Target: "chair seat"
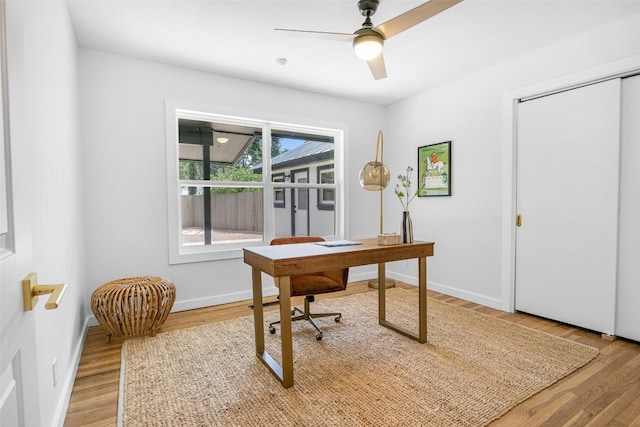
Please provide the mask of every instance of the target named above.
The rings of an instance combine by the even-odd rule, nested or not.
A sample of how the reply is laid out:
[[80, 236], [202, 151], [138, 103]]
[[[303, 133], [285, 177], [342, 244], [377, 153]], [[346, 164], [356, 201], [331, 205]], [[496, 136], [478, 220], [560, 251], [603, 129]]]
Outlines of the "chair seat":
[[343, 290], [347, 287], [346, 286], [338, 282], [327, 277], [314, 274], [301, 274], [303, 275], [291, 276], [291, 296], [302, 296], [320, 294]]
[[[322, 337], [322, 332], [313, 319], [315, 317], [321, 317], [334, 316], [337, 323], [341, 318], [341, 313], [310, 313], [310, 304], [314, 299], [314, 295], [327, 293], [345, 290], [347, 285], [349, 268], [343, 269], [332, 270], [315, 273], [303, 274], [290, 276], [290, 296], [305, 296], [304, 303], [304, 311], [297, 308], [292, 309], [292, 321], [302, 320], [306, 320], [313, 325], [317, 332], [316, 339], [321, 341]], [[276, 238], [271, 241], [271, 245], [305, 243], [320, 242], [326, 240], [318, 236], [295, 236], [293, 237], [286, 237]], [[280, 320], [269, 323], [269, 330], [272, 334], [276, 332], [274, 325], [279, 324]], [[275, 277], [275, 285], [280, 288], [280, 279]], [[301, 315], [294, 315], [299, 312]]]

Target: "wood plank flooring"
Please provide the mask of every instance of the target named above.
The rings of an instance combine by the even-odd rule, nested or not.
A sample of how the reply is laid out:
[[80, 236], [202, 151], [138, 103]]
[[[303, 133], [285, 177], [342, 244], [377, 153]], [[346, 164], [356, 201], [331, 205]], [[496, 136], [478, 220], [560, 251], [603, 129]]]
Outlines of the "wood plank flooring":
[[[522, 403], [491, 424], [492, 427], [515, 426], [627, 426], [640, 427], [640, 343], [620, 339], [609, 341], [601, 338], [599, 334], [522, 313], [507, 313], [434, 292], [428, 291], [430, 297], [568, 339], [596, 347], [601, 351], [596, 359], [586, 366]], [[68, 427], [116, 426], [118, 387], [120, 371], [120, 353], [123, 340], [115, 338], [109, 344], [101, 327], [91, 327], [88, 332], [64, 425]], [[159, 333], [251, 314], [248, 300], [214, 307], [171, 313]], [[328, 298], [361, 292], [373, 291], [366, 282], [350, 283], [346, 291], [323, 296]], [[399, 286], [416, 289], [411, 286], [400, 284]], [[264, 309], [274, 310], [276, 305]], [[301, 304], [299, 300], [294, 299], [294, 303]]]

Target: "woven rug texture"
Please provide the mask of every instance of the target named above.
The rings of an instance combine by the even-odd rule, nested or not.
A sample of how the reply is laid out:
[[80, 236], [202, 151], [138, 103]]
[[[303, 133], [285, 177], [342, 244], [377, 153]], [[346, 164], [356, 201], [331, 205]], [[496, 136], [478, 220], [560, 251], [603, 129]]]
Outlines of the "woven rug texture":
[[[496, 419], [519, 403], [583, 366], [597, 355], [597, 349], [429, 298], [428, 303], [428, 343], [422, 344], [378, 325], [377, 291], [313, 302], [311, 311], [341, 311], [344, 315], [339, 323], [331, 317], [318, 319], [325, 336], [320, 342], [315, 339], [315, 331], [306, 321], [293, 322], [294, 369], [295, 386], [285, 390], [255, 355], [253, 315], [160, 334], [127, 340], [123, 343], [118, 415], [118, 426], [443, 426], [483, 426]], [[417, 331], [417, 294], [415, 290], [387, 289], [387, 320]], [[274, 336], [266, 332], [265, 343], [268, 352], [280, 362], [280, 329]], [[266, 312], [265, 324], [278, 319], [278, 312]]]

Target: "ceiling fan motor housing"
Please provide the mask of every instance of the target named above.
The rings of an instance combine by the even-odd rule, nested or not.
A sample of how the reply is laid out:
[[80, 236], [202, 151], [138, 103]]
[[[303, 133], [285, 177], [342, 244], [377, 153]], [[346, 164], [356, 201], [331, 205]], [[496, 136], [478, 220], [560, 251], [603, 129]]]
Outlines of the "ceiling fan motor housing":
[[379, 0], [358, 0], [358, 8], [361, 14], [366, 17], [369, 17], [374, 15], [377, 9], [379, 4]]
[[355, 36], [353, 42], [355, 43], [360, 38], [365, 38], [363, 37], [372, 38], [378, 38], [380, 39], [380, 43], [383, 44], [385, 38], [384, 37], [382, 33], [371, 28], [361, 28], [354, 33]]

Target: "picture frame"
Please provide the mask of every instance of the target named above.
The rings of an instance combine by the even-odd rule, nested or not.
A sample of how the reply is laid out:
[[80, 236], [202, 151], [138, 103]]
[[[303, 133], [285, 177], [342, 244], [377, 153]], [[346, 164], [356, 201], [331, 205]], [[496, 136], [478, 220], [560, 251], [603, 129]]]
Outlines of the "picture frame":
[[417, 194], [419, 197], [451, 196], [451, 167], [452, 163], [451, 148], [451, 141], [444, 142], [418, 147], [418, 190]]

